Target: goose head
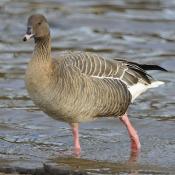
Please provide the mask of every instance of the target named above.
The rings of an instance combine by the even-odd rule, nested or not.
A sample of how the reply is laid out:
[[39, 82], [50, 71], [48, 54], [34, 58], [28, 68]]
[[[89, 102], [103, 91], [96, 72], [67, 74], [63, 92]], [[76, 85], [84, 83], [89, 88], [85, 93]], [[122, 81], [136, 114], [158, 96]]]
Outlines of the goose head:
[[35, 39], [39, 38], [43, 38], [49, 35], [50, 33], [49, 26], [47, 20], [43, 15], [39, 14], [33, 14], [35, 15], [31, 15], [28, 19], [27, 26], [27, 31], [25, 35], [24, 36], [23, 41], [26, 41], [30, 39], [31, 38], [35, 38]]

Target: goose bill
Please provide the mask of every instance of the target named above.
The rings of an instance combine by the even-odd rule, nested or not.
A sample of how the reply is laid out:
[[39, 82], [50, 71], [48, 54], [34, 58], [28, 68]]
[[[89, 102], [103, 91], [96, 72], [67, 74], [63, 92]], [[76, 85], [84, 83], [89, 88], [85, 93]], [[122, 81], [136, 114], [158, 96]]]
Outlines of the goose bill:
[[25, 34], [23, 40], [23, 41], [27, 41], [28, 40], [34, 36], [34, 34]]

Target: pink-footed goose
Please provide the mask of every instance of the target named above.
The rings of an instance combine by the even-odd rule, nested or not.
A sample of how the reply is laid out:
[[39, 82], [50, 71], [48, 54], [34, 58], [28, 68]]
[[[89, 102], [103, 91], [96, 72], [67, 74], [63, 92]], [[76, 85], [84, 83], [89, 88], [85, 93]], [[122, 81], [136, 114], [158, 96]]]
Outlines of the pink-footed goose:
[[166, 71], [166, 70], [156, 65], [142, 65], [124, 60], [119, 59], [109, 60], [95, 54], [84, 52], [66, 52], [55, 59], [51, 58], [51, 40], [49, 26], [45, 16], [38, 14], [28, 17], [27, 32], [23, 40], [26, 41], [31, 38], [34, 38], [35, 46], [32, 58], [29, 63], [27, 68], [25, 81], [28, 92], [31, 98], [36, 105], [47, 114], [55, 119], [69, 123], [72, 128], [72, 130], [74, 141], [74, 146], [76, 154], [80, 153], [79, 133], [78, 133], [79, 123], [97, 118], [114, 116], [118, 118], [123, 122], [127, 129], [131, 140], [131, 153], [138, 153], [140, 149], [140, 142], [136, 131], [129, 120], [126, 113], [129, 105], [134, 100], [143, 92], [150, 88], [154, 88], [164, 83], [163, 82], [154, 80], [145, 70], [159, 70]]

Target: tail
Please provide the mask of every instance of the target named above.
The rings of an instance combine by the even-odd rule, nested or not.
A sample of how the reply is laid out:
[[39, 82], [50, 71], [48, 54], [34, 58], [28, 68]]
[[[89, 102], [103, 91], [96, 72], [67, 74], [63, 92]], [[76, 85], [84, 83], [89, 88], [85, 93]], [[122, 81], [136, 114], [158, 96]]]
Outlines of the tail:
[[151, 88], [155, 88], [159, 86], [164, 84], [164, 82], [160, 81], [152, 81], [151, 84], [146, 85], [138, 82], [138, 83], [128, 88], [132, 96], [132, 102], [141, 94], [146, 91], [146, 90]]
[[[158, 81], [153, 79], [150, 75], [146, 73], [147, 70], [158, 70], [168, 72], [167, 70], [157, 65], [152, 65], [140, 64], [132, 62], [128, 62], [132, 65], [138, 67], [143, 70], [146, 71], [144, 72], [147, 77], [152, 78], [148, 80], [150, 80], [149, 84], [146, 85], [138, 82], [138, 83], [133, 86], [130, 87], [129, 90], [132, 95], [132, 102], [141, 94], [146, 91], [146, 90], [151, 88], [155, 88], [159, 86], [164, 84], [164, 82], [162, 81]], [[134, 70], [138, 71], [137, 69]]]
[[[128, 72], [135, 77], [138, 81], [128, 86], [128, 90], [129, 90], [132, 96], [132, 102], [141, 94], [146, 91], [146, 90], [151, 88], [155, 88], [163, 84], [164, 84], [164, 82], [155, 80], [154, 79], [151, 75], [147, 73], [147, 70], [158, 70], [168, 72], [168, 71], [160, 66], [156, 65], [152, 65], [140, 64], [134, 62], [118, 59], [113, 59], [115, 60], [123, 63], [132, 71]], [[140, 81], [138, 80], [142, 80], [143, 81]]]
[[153, 81], [153, 83], [152, 81], [150, 85], [148, 85], [148, 88], [155, 88], [159, 86], [164, 84], [164, 82], [162, 81]]

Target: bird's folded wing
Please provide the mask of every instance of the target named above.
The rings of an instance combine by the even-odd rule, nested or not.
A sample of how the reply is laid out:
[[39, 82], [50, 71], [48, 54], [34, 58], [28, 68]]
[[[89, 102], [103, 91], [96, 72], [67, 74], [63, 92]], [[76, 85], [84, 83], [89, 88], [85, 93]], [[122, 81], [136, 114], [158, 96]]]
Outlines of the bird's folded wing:
[[117, 59], [111, 60], [113, 59], [106, 59], [98, 55], [86, 52], [69, 52], [64, 54], [64, 63], [68, 66], [70, 66], [76, 70], [78, 70], [84, 75], [96, 78], [104, 78], [116, 80], [119, 80], [123, 82], [129, 87], [140, 82], [144, 84], [150, 84], [150, 82], [151, 76], [147, 74], [145, 70], [142, 69], [139, 65], [132, 62], [129, 62], [125, 60]]

